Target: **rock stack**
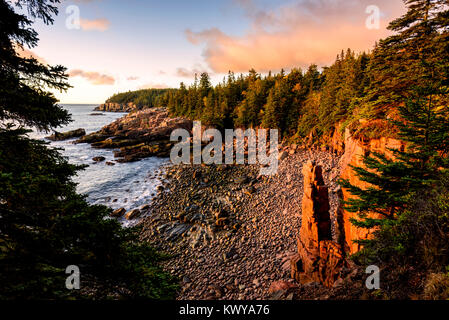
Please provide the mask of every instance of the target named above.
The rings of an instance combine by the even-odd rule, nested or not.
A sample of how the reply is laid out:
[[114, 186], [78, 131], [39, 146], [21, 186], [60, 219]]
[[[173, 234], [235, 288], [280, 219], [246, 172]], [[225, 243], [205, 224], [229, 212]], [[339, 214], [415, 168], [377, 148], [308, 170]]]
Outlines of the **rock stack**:
[[330, 288], [338, 278], [341, 270], [346, 263], [344, 257], [342, 246], [338, 243], [332, 240], [331, 221], [329, 210], [329, 201], [328, 188], [324, 183], [322, 172], [322, 168], [310, 161], [303, 166], [304, 184], [304, 193], [302, 203], [302, 222], [300, 231], [300, 235], [297, 241], [298, 253], [291, 261], [292, 275], [298, 282], [303, 283], [318, 282]]

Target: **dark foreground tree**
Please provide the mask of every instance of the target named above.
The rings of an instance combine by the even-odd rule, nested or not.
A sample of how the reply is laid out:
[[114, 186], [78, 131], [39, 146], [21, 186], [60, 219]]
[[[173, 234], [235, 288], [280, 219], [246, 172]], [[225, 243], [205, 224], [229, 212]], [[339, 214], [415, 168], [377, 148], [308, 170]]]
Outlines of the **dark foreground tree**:
[[[38, 42], [37, 34], [31, 27], [32, 22], [27, 16], [15, 12], [10, 2], [0, 0], [0, 284], [0, 299], [28, 298], [49, 299], [74, 297], [89, 298], [87, 287], [101, 288], [94, 293], [101, 298], [110, 296], [121, 297], [173, 298], [176, 287], [174, 280], [159, 267], [158, 263], [163, 257], [145, 244], [139, 244], [136, 230], [122, 228], [117, 221], [107, 218], [111, 210], [105, 207], [89, 205], [83, 196], [77, 194], [72, 178], [80, 168], [69, 164], [56, 150], [48, 147], [46, 143], [28, 138], [26, 127], [48, 130], [66, 124], [71, 120], [69, 114], [58, 105], [56, 99], [48, 88], [65, 90], [69, 87], [64, 66], [53, 67], [42, 64], [35, 59], [23, 58], [16, 53], [23, 46], [34, 47]], [[42, 19], [46, 23], [52, 23], [52, 16], [57, 13], [57, 0], [19, 0], [14, 3], [26, 10], [31, 17]], [[65, 270], [68, 265], [78, 265], [81, 273], [81, 290], [70, 291], [65, 288]]]

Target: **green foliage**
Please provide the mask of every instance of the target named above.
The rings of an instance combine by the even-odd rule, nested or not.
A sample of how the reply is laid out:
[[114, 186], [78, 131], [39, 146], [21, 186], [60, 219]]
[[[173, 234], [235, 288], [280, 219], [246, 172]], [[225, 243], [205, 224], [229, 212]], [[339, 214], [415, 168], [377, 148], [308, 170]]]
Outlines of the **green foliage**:
[[442, 81], [442, 85], [448, 86], [449, 41], [447, 29], [449, 22], [449, 17], [446, 0], [405, 0], [408, 9], [406, 14], [390, 23], [388, 28], [393, 31], [394, 35], [380, 41], [373, 52], [371, 62], [369, 66], [369, 73], [371, 78], [370, 86], [365, 99], [365, 113], [375, 118], [384, 117], [392, 110], [408, 99], [416, 86], [432, 87], [436, 81]]
[[424, 189], [431, 187], [438, 179], [442, 167], [448, 168], [448, 163], [444, 155], [448, 152], [449, 134], [449, 108], [434, 103], [434, 97], [441, 94], [440, 90], [432, 88], [425, 89], [417, 88], [404, 106], [399, 107], [400, 121], [391, 120], [398, 128], [401, 139], [408, 144], [406, 150], [391, 149], [393, 158], [376, 152], [364, 157], [364, 167], [352, 167], [359, 179], [370, 184], [366, 189], [352, 184], [347, 180], [341, 180], [341, 185], [349, 190], [354, 197], [345, 202], [346, 210], [359, 213], [360, 219], [353, 219], [353, 224], [359, 227], [370, 228], [388, 223], [385, 219], [370, 218], [367, 213], [376, 213], [388, 219], [396, 219], [405, 208], [411, 197], [415, 196]]
[[218, 128], [249, 127], [258, 127], [279, 129], [282, 137], [289, 138], [294, 136], [300, 139], [306, 137], [312, 132], [318, 135], [334, 130], [338, 122], [351, 118], [357, 102], [363, 95], [369, 83], [367, 68], [370, 59], [368, 54], [356, 55], [349, 49], [346, 54], [342, 53], [333, 65], [320, 73], [316, 65], [312, 65], [305, 71], [294, 67], [287, 75], [283, 70], [277, 74], [270, 73], [264, 77], [253, 69], [246, 75], [235, 76], [231, 71], [223, 81], [213, 88], [207, 74], [202, 73], [199, 84], [197, 80], [188, 88], [182, 83], [179, 90], [167, 92], [161, 100], [165, 102], [170, 114], [174, 116], [183, 116], [197, 120], [202, 120], [207, 124]]
[[[37, 33], [31, 29], [31, 22], [26, 16], [16, 13], [8, 1], [0, 0], [0, 11], [2, 15], [0, 22], [0, 226], [0, 299], [43, 299], [90, 298], [88, 290], [70, 291], [65, 288], [65, 268], [70, 265], [80, 266], [81, 279], [90, 277], [104, 289], [98, 296], [105, 298], [116, 293], [117, 287], [125, 289], [118, 293], [122, 297], [139, 297], [161, 299], [174, 298], [176, 284], [174, 279], [160, 268], [159, 263], [164, 257], [146, 244], [138, 242], [138, 230], [122, 228], [118, 222], [108, 217], [112, 209], [102, 206], [92, 206], [87, 203], [84, 196], [78, 195], [72, 178], [81, 167], [72, 165], [60, 155], [59, 150], [49, 148], [46, 143], [28, 138], [24, 125], [46, 130], [65, 124], [70, 120], [68, 113], [56, 104], [57, 100], [51, 93], [44, 91], [48, 88], [67, 89], [65, 68], [46, 66], [33, 59], [26, 59], [18, 56], [14, 48], [15, 42], [32, 47], [37, 44]], [[16, 1], [27, 10], [30, 16], [43, 19], [45, 23], [51, 23], [53, 14], [58, 10], [51, 5], [60, 1], [29, 1]]]
[[115, 103], [122, 104], [133, 103], [140, 108], [147, 107], [149, 108], [154, 107], [158, 107], [165, 106], [168, 101], [164, 99], [168, 92], [177, 91], [174, 89], [141, 89], [143, 90], [131, 91], [116, 94], [107, 99], [106, 103]]
[[[448, 152], [449, 134], [449, 109], [447, 105], [447, 80], [448, 60], [437, 60], [434, 52], [439, 52], [448, 45], [439, 41], [445, 38], [449, 21], [446, 17], [449, 11], [442, 5], [442, 1], [420, 0], [408, 0], [408, 13], [390, 24], [390, 29], [399, 33], [383, 41], [375, 51], [371, 71], [374, 77], [386, 77], [391, 92], [382, 94], [382, 99], [388, 99], [393, 102], [399, 115], [388, 120], [398, 128], [398, 137], [407, 144], [406, 150], [391, 150], [393, 158], [377, 153], [363, 157], [365, 167], [352, 167], [360, 180], [368, 183], [369, 187], [364, 189], [351, 184], [346, 180], [341, 181], [342, 186], [346, 188], [356, 197], [348, 200], [345, 204], [348, 211], [359, 213], [361, 219], [352, 221], [356, 226], [368, 228], [389, 223], [383, 219], [374, 219], [367, 216], [369, 212], [376, 213], [389, 219], [396, 219], [400, 213], [404, 211], [409, 200], [434, 184], [443, 168], [448, 168], [448, 162], [445, 156]], [[379, 64], [379, 56], [395, 63]], [[375, 90], [384, 90], [381, 83], [373, 82], [379, 88]], [[407, 77], [406, 88], [402, 87]]]
[[353, 259], [364, 265], [379, 263], [384, 265], [389, 264], [397, 266], [410, 265], [428, 270], [440, 272], [449, 264], [449, 196], [447, 192], [449, 185], [449, 175], [445, 172], [432, 188], [421, 190], [419, 197], [410, 198], [406, 210], [394, 220], [389, 220], [376, 232], [373, 240], [364, 242], [364, 249], [354, 255]]

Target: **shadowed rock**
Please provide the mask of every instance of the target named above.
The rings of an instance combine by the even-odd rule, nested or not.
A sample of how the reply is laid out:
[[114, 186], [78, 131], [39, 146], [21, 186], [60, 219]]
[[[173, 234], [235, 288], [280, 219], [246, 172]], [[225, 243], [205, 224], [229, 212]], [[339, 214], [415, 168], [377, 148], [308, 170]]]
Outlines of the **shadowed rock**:
[[78, 129], [62, 133], [56, 131], [55, 130], [53, 135], [46, 137], [46, 139], [48, 139], [52, 141], [61, 141], [73, 138], [76, 138], [81, 137], [86, 135], [86, 133], [84, 129], [80, 128], [81, 129]]

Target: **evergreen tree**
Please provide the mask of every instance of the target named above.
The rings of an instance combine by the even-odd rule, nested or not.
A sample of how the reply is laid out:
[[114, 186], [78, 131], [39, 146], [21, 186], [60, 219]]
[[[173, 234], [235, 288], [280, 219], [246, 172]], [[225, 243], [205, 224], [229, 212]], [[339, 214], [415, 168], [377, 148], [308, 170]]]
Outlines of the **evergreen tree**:
[[411, 196], [417, 195], [420, 190], [433, 184], [436, 180], [441, 167], [447, 167], [447, 162], [442, 155], [447, 155], [448, 137], [447, 76], [448, 66], [447, 51], [448, 41], [449, 12], [445, 1], [431, 0], [407, 0], [408, 10], [404, 16], [392, 22], [389, 28], [399, 33], [381, 41], [380, 46], [375, 50], [371, 72], [374, 76], [371, 84], [376, 87], [375, 94], [378, 98], [377, 103], [393, 103], [398, 108], [399, 119], [391, 121], [399, 128], [399, 138], [408, 143], [407, 150], [392, 150], [394, 159], [389, 159], [383, 154], [375, 153], [364, 158], [365, 168], [353, 168], [362, 181], [368, 182], [371, 186], [366, 189], [359, 188], [346, 181], [340, 183], [358, 198], [351, 199], [346, 203], [348, 211], [360, 213], [362, 219], [353, 221], [355, 225], [369, 228], [387, 223], [383, 220], [368, 218], [367, 212], [375, 212], [389, 219], [396, 219], [398, 214], [403, 211]]
[[[352, 221], [356, 226], [368, 228], [390, 223], [387, 221], [396, 219], [406, 207], [411, 198], [419, 195], [420, 191], [431, 187], [437, 181], [441, 171], [449, 168], [446, 156], [449, 150], [449, 108], [438, 104], [434, 98], [448, 92], [436, 88], [438, 84], [434, 87], [428, 88], [415, 88], [414, 94], [404, 105], [399, 107], [400, 120], [390, 120], [399, 128], [399, 137], [408, 144], [405, 150], [392, 149], [393, 158], [389, 158], [385, 154], [375, 153], [364, 157], [364, 167], [352, 167], [360, 180], [368, 183], [369, 187], [365, 189], [351, 184], [348, 180], [340, 180], [341, 185], [356, 197], [345, 202], [346, 210], [359, 213], [360, 218]], [[377, 219], [368, 217], [368, 213], [376, 213], [388, 219]]]
[[386, 115], [388, 110], [393, 109], [409, 97], [409, 93], [417, 86], [428, 87], [432, 86], [434, 79], [442, 79], [441, 85], [448, 86], [449, 56], [449, 10], [446, 0], [404, 0], [408, 8], [407, 13], [401, 17], [391, 22], [388, 29], [394, 32], [395, 34], [381, 41], [374, 51], [370, 64], [369, 70], [371, 78], [371, 87], [365, 100], [367, 101], [365, 112], [368, 116], [379, 118]]

